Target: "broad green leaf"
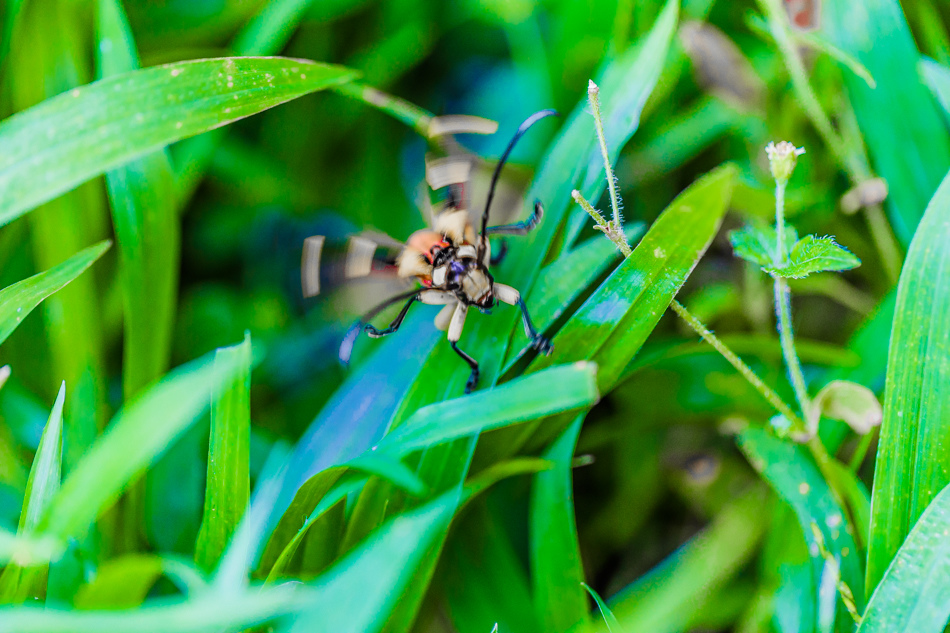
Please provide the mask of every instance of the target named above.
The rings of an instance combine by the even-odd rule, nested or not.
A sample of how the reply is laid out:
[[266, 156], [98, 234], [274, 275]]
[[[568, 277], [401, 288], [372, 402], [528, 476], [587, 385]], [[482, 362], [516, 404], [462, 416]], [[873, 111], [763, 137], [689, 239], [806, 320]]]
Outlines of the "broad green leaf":
[[[734, 253], [737, 257], [761, 266], [770, 266], [774, 263], [777, 246], [777, 235], [775, 227], [771, 225], [754, 226], [750, 225], [728, 233], [729, 240], [733, 247]], [[798, 239], [797, 233], [793, 227], [787, 226], [785, 244], [788, 251], [792, 249]]]
[[580, 624], [590, 622], [586, 595], [583, 586], [584, 576], [574, 512], [572, 476], [574, 450], [586, 413], [581, 413], [541, 456], [555, 464], [552, 469], [539, 473], [534, 477], [530, 505], [529, 542], [533, 592], [536, 612], [545, 631], [566, 631]]
[[836, 380], [826, 384], [812, 400], [807, 416], [811, 428], [817, 428], [819, 419], [822, 415], [828, 418], [845, 422], [858, 434], [866, 434], [881, 423], [883, 413], [882, 408], [873, 392], [865, 386], [848, 381]]
[[718, 513], [712, 523], [643, 577], [607, 601], [623, 631], [648, 631], [652, 633], [672, 633], [690, 629], [689, 624], [702, 608], [702, 603], [728, 582], [754, 554], [765, 529], [762, 508], [765, 497], [761, 488], [745, 493], [732, 501]]
[[74, 603], [78, 609], [129, 609], [139, 606], [145, 599], [149, 591], [162, 574], [164, 567], [162, 559], [152, 554], [132, 554], [108, 561], [100, 565], [93, 580], [79, 588]]
[[900, 277], [888, 358], [883, 418], [875, 468], [866, 590], [872, 592], [915, 522], [937, 493], [950, 482], [950, 356], [946, 353], [950, 343], [950, 289], [945, 281], [950, 275], [950, 252], [946, 247], [950, 238], [950, 178], [946, 178], [929, 205], [908, 252]]
[[181, 62], [130, 72], [97, 81], [48, 100], [0, 123], [0, 143], [11, 149], [0, 158], [0, 226], [40, 204], [101, 173], [181, 139], [219, 127], [309, 93], [351, 80], [356, 74], [345, 68], [302, 60], [279, 58], [225, 58]]
[[827, 271], [838, 271], [849, 270], [860, 265], [860, 260], [846, 249], [837, 244], [832, 237], [815, 238], [811, 234], [797, 241], [789, 253], [789, 261], [783, 266], [766, 265], [762, 268], [771, 275], [777, 277], [800, 279], [812, 274]]
[[532, 366], [536, 370], [555, 363], [589, 358], [598, 364], [598, 384], [604, 391], [612, 386], [646, 339], [712, 240], [726, 211], [736, 171], [735, 167], [726, 165], [702, 177], [676, 198], [651, 227], [634, 251], [569, 320], [554, 339], [554, 351], [550, 356], [538, 358]]
[[89, 247], [53, 268], [0, 290], [0, 343], [2, 343], [27, 315], [44, 299], [59, 290], [82, 273], [98, 259], [111, 245], [111, 241], [105, 241]]
[[800, 445], [779, 439], [762, 429], [748, 428], [738, 436], [739, 446], [753, 466], [794, 510], [809, 550], [814, 572], [815, 586], [819, 586], [819, 581], [825, 561], [821, 556], [819, 543], [813, 530], [815, 525], [820, 531], [824, 546], [839, 561], [841, 577], [855, 595], [859, 608], [864, 602], [861, 598], [862, 567], [859, 552], [852, 536], [853, 531], [846, 516], [818, 468]]
[[[247, 508], [250, 494], [249, 454], [250, 446], [250, 414], [251, 346], [250, 333], [246, 333], [244, 341], [236, 346], [218, 349], [215, 353], [214, 369], [228, 377], [219, 382], [220, 388], [213, 395], [204, 512], [202, 524], [195, 547], [195, 559], [198, 566], [206, 570], [212, 570], [225, 549]], [[233, 367], [238, 367], [235, 375]]]
[[905, 631], [917, 633], [939, 633], [944, 631], [950, 617], [950, 540], [946, 537], [950, 526], [950, 488], [945, 487], [936, 496], [917, 521], [886, 570], [869, 601], [857, 633], [882, 633], [894, 631]]
[[381, 452], [402, 455], [488, 430], [537, 419], [557, 413], [589, 408], [599, 399], [595, 380], [597, 369], [592, 363], [580, 362], [569, 365], [562, 365], [534, 375], [517, 379], [491, 390], [421, 408], [402, 425], [384, 437], [376, 447]]
[[[106, 173], [106, 180], [119, 252], [124, 317], [123, 384], [126, 400], [162, 374], [167, 368], [177, 291], [179, 236], [173, 173], [167, 152], [159, 149]], [[97, 11], [97, 64], [99, 77], [108, 77], [136, 70], [139, 65], [138, 56], [125, 13], [119, 0], [99, 0]]]
[[920, 63], [920, 70], [923, 77], [926, 81], [931, 91], [943, 109], [945, 117], [950, 117], [950, 69], [931, 60], [923, 59]]
[[[64, 382], [61, 386], [39, 444], [28, 479], [17, 534], [25, 537], [35, 532], [42, 514], [46, 511], [51, 499], [59, 489], [61, 481], [62, 451], [63, 409], [66, 391]], [[45, 566], [30, 566], [8, 565], [0, 576], [0, 602], [21, 602], [27, 599], [31, 594], [42, 595], [43, 591], [42, 583], [47, 571]]]
[[898, 0], [869, 0], [858, 7], [848, 0], [829, 0], [821, 3], [821, 31], [825, 40], [861, 62], [876, 80], [876, 89], [871, 89], [863, 79], [850, 74], [844, 76], [851, 103], [876, 173], [888, 182], [890, 218], [897, 236], [905, 244], [909, 243], [928, 201], [950, 166], [950, 138], [937, 110], [917, 72], [920, 56]]
[[93, 446], [67, 477], [59, 491], [51, 501], [39, 524], [40, 533], [64, 540], [69, 538], [82, 536], [93, 522], [124, 489], [206, 410], [215, 391], [228, 382], [240, 369], [238, 358], [229, 358], [230, 365], [215, 368], [212, 357], [205, 357], [177, 368], [126, 406], [115, 416], [108, 430]]

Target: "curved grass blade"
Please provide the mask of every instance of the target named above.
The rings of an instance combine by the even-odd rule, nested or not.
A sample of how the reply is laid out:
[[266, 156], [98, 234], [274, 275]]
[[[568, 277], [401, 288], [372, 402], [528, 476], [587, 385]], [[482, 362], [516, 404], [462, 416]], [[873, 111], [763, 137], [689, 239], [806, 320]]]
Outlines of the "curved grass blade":
[[863, 64], [876, 80], [876, 89], [870, 88], [863, 79], [846, 72], [844, 77], [854, 112], [875, 169], [888, 182], [890, 215], [896, 234], [905, 245], [910, 242], [924, 209], [950, 165], [950, 138], [935, 105], [919, 78], [917, 69], [920, 57], [898, 0], [867, 0], [858, 12], [850, 0], [828, 0], [821, 3], [821, 28], [826, 40]]
[[202, 523], [195, 546], [195, 561], [204, 571], [213, 569], [224, 551], [247, 508], [250, 494], [249, 454], [250, 450], [250, 423], [251, 342], [250, 333], [246, 333], [244, 341], [238, 345], [216, 350], [214, 368], [229, 377], [219, 382], [220, 388], [213, 395], [204, 511]]
[[[821, 554], [822, 546], [832, 554], [840, 567], [841, 580], [855, 593], [859, 609], [864, 605], [861, 596], [862, 568], [859, 554], [846, 516], [819, 470], [800, 445], [779, 439], [762, 429], [748, 428], [738, 436], [738, 445], [753, 466], [794, 510], [811, 555], [815, 586], [819, 586], [825, 562]], [[820, 532], [820, 540], [813, 530], [817, 528]]]
[[928, 206], [909, 250], [900, 277], [888, 358], [883, 417], [874, 476], [866, 590], [872, 592], [915, 522], [940, 489], [950, 483], [950, 475], [945, 466], [950, 458], [950, 355], [950, 288], [946, 282], [950, 275], [950, 254], [946, 247], [950, 240], [950, 180], [949, 176], [943, 182]]
[[490, 391], [479, 392], [464, 398], [464, 404], [456, 400], [430, 405], [420, 409], [402, 425], [382, 439], [376, 447], [380, 452], [401, 455], [493, 429], [542, 418], [557, 413], [589, 408], [599, 399], [595, 381], [597, 369], [593, 363], [580, 362], [575, 364], [558, 366], [537, 374], [517, 379]]
[[49, 99], [0, 123], [0, 142], [10, 150], [0, 157], [0, 225], [6, 224], [20, 215], [95, 176], [169, 144], [224, 125], [301, 96], [353, 79], [356, 72], [341, 67], [294, 59], [246, 57], [188, 61], [140, 70], [107, 78]]
[[671, 633], [690, 629], [690, 622], [698, 615], [704, 601], [725, 585], [753, 555], [765, 531], [762, 509], [764, 497], [761, 490], [751, 490], [733, 500], [721, 510], [711, 524], [658, 566], [608, 601], [623, 631], [644, 631]]
[[591, 359], [598, 364], [598, 384], [603, 392], [613, 386], [631, 359], [638, 351], [712, 240], [727, 209], [736, 173], [735, 166], [725, 165], [702, 177], [673, 201], [652, 226], [634, 251], [568, 321], [554, 339], [554, 351], [551, 356], [539, 357], [531, 367], [534, 371], [554, 363], [580, 359]]
[[920, 63], [921, 74], [927, 83], [930, 90], [943, 109], [945, 118], [950, 116], [950, 69], [931, 60], [923, 59]]
[[530, 505], [529, 543], [535, 608], [542, 624], [542, 631], [567, 631], [578, 625], [590, 623], [587, 599], [584, 590], [584, 574], [574, 514], [572, 478], [572, 465], [575, 446], [586, 413], [581, 413], [541, 456], [554, 464], [553, 468], [539, 473], [534, 477]]
[[619, 622], [614, 615], [612, 611], [606, 604], [597, 592], [591, 587], [585, 583], [581, 584], [595, 601], [607, 627], [608, 633], [618, 633], [622, 630]]
[[[58, 491], [61, 484], [63, 412], [66, 391], [64, 382], [61, 386], [39, 444], [28, 479], [17, 534], [21, 536], [26, 536], [35, 532], [42, 515], [46, 510], [52, 498]], [[0, 602], [22, 602], [31, 595], [42, 596], [43, 590], [42, 581], [46, 578], [47, 565], [23, 566], [13, 564], [7, 566], [0, 575]]]
[[4, 341], [27, 315], [44, 299], [62, 288], [92, 265], [111, 245], [111, 241], [104, 241], [87, 248], [53, 268], [0, 290], [0, 344]]
[[39, 533], [62, 540], [82, 536], [94, 521], [121, 493], [126, 485], [138, 475], [199, 417], [209, 404], [213, 393], [232, 379], [239, 370], [237, 359], [228, 359], [230, 364], [215, 368], [212, 357], [206, 356], [176, 369], [139, 396], [116, 415], [107, 431], [93, 446], [67, 477], [59, 491], [51, 501], [39, 524]]
[[164, 568], [163, 559], [153, 554], [132, 554], [108, 561], [100, 566], [93, 581], [79, 588], [74, 601], [75, 606], [80, 609], [129, 609], [139, 606], [145, 599], [149, 591], [163, 573]]
[[897, 552], [871, 597], [857, 633], [883, 633], [893, 631], [912, 631], [916, 633], [938, 633], [943, 632], [950, 618], [950, 540], [946, 539], [950, 526], [950, 487], [945, 487], [936, 496], [920, 517]]
[[416, 569], [426, 553], [447, 529], [460, 501], [459, 491], [452, 491], [412, 512], [396, 517], [369, 538], [367, 542], [345, 557], [319, 578], [315, 584], [318, 592], [309, 608], [298, 616], [290, 631], [340, 633], [371, 633], [380, 630], [403, 593], [405, 587], [414, 577]]
[[[168, 363], [177, 289], [178, 257], [180, 237], [177, 218], [173, 172], [167, 151], [163, 148], [106, 173], [106, 180], [119, 252], [123, 302], [124, 329], [123, 360], [123, 389], [126, 400], [164, 372]], [[100, 78], [135, 71], [139, 66], [138, 56], [125, 13], [119, 0], [99, 0], [97, 8], [97, 61]]]

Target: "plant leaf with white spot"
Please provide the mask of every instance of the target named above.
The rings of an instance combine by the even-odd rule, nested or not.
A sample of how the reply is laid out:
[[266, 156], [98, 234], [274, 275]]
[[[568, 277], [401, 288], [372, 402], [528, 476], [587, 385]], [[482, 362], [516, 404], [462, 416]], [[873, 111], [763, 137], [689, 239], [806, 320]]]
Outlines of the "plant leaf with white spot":
[[0, 156], [0, 226], [95, 176], [176, 141], [214, 129], [301, 96], [356, 78], [356, 72], [339, 66], [287, 58], [234, 57], [180, 62], [112, 76], [49, 99], [0, 123], [0, 144], [6, 149]]

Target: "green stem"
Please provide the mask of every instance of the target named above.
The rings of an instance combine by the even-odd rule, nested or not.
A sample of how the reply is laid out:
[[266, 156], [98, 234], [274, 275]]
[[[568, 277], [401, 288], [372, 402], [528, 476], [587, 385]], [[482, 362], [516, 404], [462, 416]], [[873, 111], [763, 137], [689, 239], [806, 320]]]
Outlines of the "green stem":
[[599, 97], [599, 87], [590, 79], [588, 91], [589, 100], [595, 122], [595, 126], [604, 162], [608, 187], [612, 206], [614, 227], [618, 233], [623, 234], [623, 222], [620, 210], [620, 198], [616, 186], [616, 180], [610, 162], [600, 108]]
[[760, 377], [698, 319], [675, 299], [670, 306], [700, 337], [714, 348], [781, 414], [795, 427], [804, 431], [805, 426], [803, 422], [770, 386], [764, 383]]
[[892, 231], [881, 206], [878, 204], [865, 207], [865, 213], [873, 241], [881, 257], [882, 263], [890, 282], [895, 285], [899, 278], [902, 261], [902, 257]]
[[633, 252], [627, 241], [625, 235], [604, 218], [602, 214], [588, 202], [578, 190], [574, 190], [571, 195], [577, 203], [588, 213], [595, 222], [595, 227], [603, 232], [617, 247], [626, 258]]
[[875, 430], [873, 429], [861, 437], [860, 441], [849, 461], [848, 466], [849, 470], [856, 473], [861, 466], [873, 441]]
[[[775, 279], [774, 284], [778, 331], [783, 354], [794, 391], [803, 415], [807, 418], [809, 398], [800, 362], [794, 347], [794, 339], [791, 321], [790, 295], [786, 280], [780, 277]], [[809, 429], [810, 434], [817, 429]]]
[[788, 258], [787, 246], [785, 240], [784, 197], [787, 183], [779, 181], [776, 184], [775, 196], [776, 200], [775, 214], [776, 216], [776, 226], [777, 244], [776, 253], [773, 259], [773, 264], [779, 268], [785, 265]]

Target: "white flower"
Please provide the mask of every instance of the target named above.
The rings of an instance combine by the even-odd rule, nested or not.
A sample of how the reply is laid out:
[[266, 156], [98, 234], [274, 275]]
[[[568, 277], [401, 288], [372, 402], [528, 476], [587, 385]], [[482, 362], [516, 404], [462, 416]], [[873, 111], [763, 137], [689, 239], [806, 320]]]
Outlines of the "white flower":
[[805, 149], [796, 147], [791, 143], [786, 141], [782, 141], [778, 143], [770, 142], [765, 149], [769, 159], [771, 172], [776, 181], [785, 184], [792, 174], [796, 165], [798, 156], [805, 153]]

